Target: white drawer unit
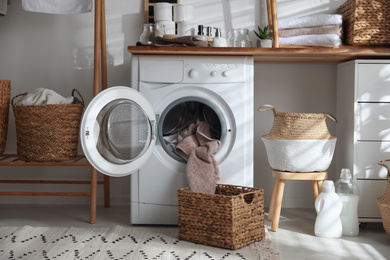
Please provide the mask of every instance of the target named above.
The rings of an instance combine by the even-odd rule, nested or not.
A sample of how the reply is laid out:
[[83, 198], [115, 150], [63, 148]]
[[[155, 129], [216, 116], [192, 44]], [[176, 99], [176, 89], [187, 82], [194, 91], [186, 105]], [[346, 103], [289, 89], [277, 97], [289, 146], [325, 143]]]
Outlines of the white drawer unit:
[[338, 142], [336, 146], [336, 169], [338, 173], [344, 168], [350, 168], [353, 172], [360, 190], [360, 199], [358, 209], [358, 214], [360, 222], [380, 222], [381, 220], [379, 209], [376, 202], [377, 197], [383, 195], [385, 191], [387, 182], [386, 180], [387, 172], [385, 168], [378, 165], [379, 160], [390, 159], [390, 60], [355, 60], [348, 62], [339, 64], [337, 68], [337, 118], [339, 122], [337, 129]]

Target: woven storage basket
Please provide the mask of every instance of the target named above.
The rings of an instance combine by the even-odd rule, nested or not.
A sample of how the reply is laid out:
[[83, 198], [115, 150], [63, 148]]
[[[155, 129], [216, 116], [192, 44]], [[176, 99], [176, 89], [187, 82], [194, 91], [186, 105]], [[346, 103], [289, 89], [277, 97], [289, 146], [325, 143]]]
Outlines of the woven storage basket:
[[10, 96], [11, 83], [10, 80], [0, 80], [0, 125], [0, 154], [4, 153], [6, 143], [8, 127], [9, 112]]
[[179, 231], [179, 239], [185, 240], [201, 244], [231, 249], [238, 249], [250, 244], [261, 240], [265, 237], [264, 222], [264, 201], [263, 197], [264, 191], [258, 188], [251, 188], [239, 186], [225, 185], [218, 184], [216, 188], [215, 194], [207, 194], [191, 192], [188, 188], [183, 188], [178, 190], [178, 205], [179, 217], [178, 221]]
[[258, 108], [259, 111], [273, 111], [274, 117], [273, 125], [270, 131], [267, 135], [261, 136], [265, 146], [269, 163], [272, 169], [280, 171], [299, 172], [305, 172], [326, 171], [330, 164], [334, 153], [337, 137], [330, 135], [326, 122], [326, 118], [330, 118], [337, 123], [337, 120], [331, 115], [327, 113], [322, 113], [318, 114], [312, 113], [301, 113], [279, 112], [271, 105], [263, 105]]
[[267, 139], [284, 140], [303, 140], [334, 139], [335, 137], [330, 134], [325, 120], [329, 117], [330, 118], [337, 123], [337, 120], [331, 115], [327, 113], [302, 113], [280, 112], [277, 111], [274, 106], [270, 105], [263, 105], [258, 108], [258, 111], [268, 111], [272, 110], [274, 115], [274, 120], [273, 125], [269, 133], [262, 137]]
[[390, 0], [348, 0], [340, 6], [339, 13], [343, 15], [343, 19], [345, 38], [345, 43], [352, 45], [390, 45]]
[[390, 236], [390, 170], [386, 164], [385, 163], [390, 161], [390, 159], [386, 160], [381, 160], [378, 164], [385, 167], [386, 168], [388, 172], [387, 177], [387, 184], [386, 189], [384, 195], [377, 198], [377, 202], [380, 212], [382, 220], [383, 226], [387, 234]]
[[[84, 100], [78, 91], [74, 89], [72, 92], [72, 97], [77, 92], [82, 101], [74, 104], [59, 104], [22, 106], [18, 104], [27, 93], [15, 96], [11, 102], [15, 117], [17, 140], [17, 152], [19, 159], [26, 161], [31, 161], [46, 162], [71, 160], [77, 157], [78, 147], [79, 130], [84, 104]], [[22, 97], [15, 102], [14, 100], [22, 95]]]

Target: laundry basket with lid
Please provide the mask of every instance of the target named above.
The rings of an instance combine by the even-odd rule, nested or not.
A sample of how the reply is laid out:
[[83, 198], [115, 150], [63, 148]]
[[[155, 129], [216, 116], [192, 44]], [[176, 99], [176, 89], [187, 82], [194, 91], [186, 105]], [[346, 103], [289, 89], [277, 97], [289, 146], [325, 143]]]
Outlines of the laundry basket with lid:
[[300, 172], [305, 172], [326, 171], [330, 165], [334, 152], [337, 138], [330, 134], [325, 120], [329, 118], [337, 123], [336, 118], [327, 113], [302, 113], [278, 112], [273, 105], [263, 105], [258, 108], [258, 111], [273, 111], [274, 117], [273, 125], [269, 133], [262, 137], [266, 150], [269, 163], [272, 168], [279, 171]]

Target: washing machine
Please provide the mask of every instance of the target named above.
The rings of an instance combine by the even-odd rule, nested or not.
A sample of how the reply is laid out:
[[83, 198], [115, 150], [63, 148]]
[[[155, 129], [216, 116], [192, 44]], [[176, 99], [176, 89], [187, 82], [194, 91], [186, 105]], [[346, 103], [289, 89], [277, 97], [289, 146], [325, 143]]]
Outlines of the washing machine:
[[253, 113], [254, 109], [253, 98], [253, 56], [188, 56], [166, 55], [133, 55], [131, 67], [131, 88], [120, 86], [108, 88], [100, 93], [93, 99], [84, 112], [80, 133], [80, 141], [85, 154], [91, 165], [104, 174], [117, 177], [130, 175], [130, 213], [132, 224], [177, 224], [178, 219], [177, 198], [177, 189], [188, 186], [186, 175], [186, 161], [175, 153], [178, 133], [194, 122], [204, 121], [208, 123], [212, 138], [220, 140], [222, 146], [214, 155], [219, 168], [220, 179], [218, 183], [253, 187]]

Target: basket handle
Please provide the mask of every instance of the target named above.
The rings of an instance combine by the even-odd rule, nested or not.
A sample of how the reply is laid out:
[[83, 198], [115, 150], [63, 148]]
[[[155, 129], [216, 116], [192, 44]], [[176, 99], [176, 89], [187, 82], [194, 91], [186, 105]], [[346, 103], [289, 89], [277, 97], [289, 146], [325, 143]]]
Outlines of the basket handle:
[[[11, 103], [12, 108], [15, 115], [17, 115], [17, 111], [16, 107], [23, 99], [28, 93], [26, 92], [27, 93], [20, 94], [12, 98]], [[15, 104], [14, 101], [14, 100], [19, 97], [22, 96]]]
[[77, 93], [81, 99], [83, 106], [84, 104], [84, 100], [79, 91], [75, 89], [72, 90], [72, 94], [73, 98], [75, 95], [74, 95], [76, 91]]
[[[29, 93], [25, 92], [27, 93], [23, 93], [16, 96], [12, 98], [11, 103], [12, 106], [14, 106], [18, 105], [19, 102], [21, 102], [21, 100]], [[18, 97], [20, 96], [24, 96], [21, 98], [14, 104], [14, 99], [16, 99]]]
[[253, 203], [254, 200], [255, 202], [256, 197], [256, 193], [254, 192], [250, 192], [248, 193], [242, 194], [241, 198], [243, 199], [245, 203], [249, 205]]
[[267, 104], [263, 105], [262, 105], [256, 110], [260, 111], [260, 112], [273, 110], [273, 112], [274, 116], [275, 116], [277, 112], [274, 106]]
[[328, 113], [324, 113], [325, 116], [330, 118], [331, 119], [335, 122], [338, 123], [337, 119], [335, 117]]
[[388, 173], [387, 176], [387, 181], [390, 182], [390, 171], [389, 167], [385, 164], [385, 162], [389, 162], [390, 160], [390, 159], [385, 159], [387, 160], [382, 160], [378, 162], [378, 164], [386, 168]]

